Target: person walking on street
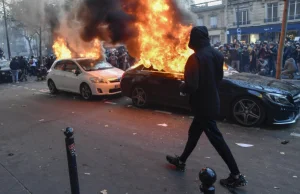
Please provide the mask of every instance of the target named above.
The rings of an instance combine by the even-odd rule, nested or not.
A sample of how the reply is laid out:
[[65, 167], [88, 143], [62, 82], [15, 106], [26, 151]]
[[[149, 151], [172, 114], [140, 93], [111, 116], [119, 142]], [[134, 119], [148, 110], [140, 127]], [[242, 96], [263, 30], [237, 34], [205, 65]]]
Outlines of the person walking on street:
[[18, 79], [18, 75], [20, 67], [20, 65], [16, 57], [14, 57], [10, 63], [10, 67], [12, 75], [12, 79], [13, 83], [19, 83]]
[[189, 48], [193, 49], [195, 53], [190, 56], [186, 63], [185, 67], [184, 78], [185, 82], [180, 87], [180, 92], [191, 95], [189, 101], [194, 118], [190, 127], [188, 135], [188, 140], [181, 156], [173, 156], [167, 155], [166, 159], [170, 164], [175, 165], [178, 169], [183, 170], [185, 169], [185, 164], [188, 158], [196, 146], [199, 139], [204, 131], [206, 135], [211, 143], [227, 165], [231, 173], [227, 179], [221, 179], [220, 182], [222, 186], [229, 187], [236, 187], [245, 186], [247, 183], [243, 175], [241, 175], [235, 160], [219, 129], [218, 128], [215, 120], [220, 111], [220, 101], [218, 89], [219, 84], [223, 78], [223, 67], [224, 57], [220, 52], [211, 47], [207, 28], [204, 26], [199, 26], [192, 29], [190, 36]]
[[20, 81], [27, 81], [27, 76], [28, 64], [26, 60], [25, 60], [23, 56], [22, 55], [19, 59], [19, 62], [21, 73]]
[[36, 74], [37, 60], [33, 57], [35, 56], [31, 56], [31, 59], [29, 61], [30, 66], [31, 76], [36, 76]]

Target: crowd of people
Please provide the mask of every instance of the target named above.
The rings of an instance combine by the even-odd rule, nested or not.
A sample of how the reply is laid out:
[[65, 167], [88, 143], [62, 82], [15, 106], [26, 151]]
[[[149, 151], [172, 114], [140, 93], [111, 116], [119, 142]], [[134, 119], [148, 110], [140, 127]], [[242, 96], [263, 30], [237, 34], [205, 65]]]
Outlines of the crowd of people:
[[[235, 41], [234, 43], [221, 45], [220, 44], [214, 45], [224, 55], [226, 64], [231, 66], [237, 70], [241, 72], [246, 72], [258, 74], [268, 76], [275, 77], [276, 73], [276, 67], [278, 51], [278, 44], [273, 42], [260, 42], [248, 44]], [[300, 68], [300, 42], [286, 41], [284, 49], [282, 65], [282, 75], [286, 75], [290, 78], [293, 78], [295, 73], [299, 72]]]
[[126, 70], [135, 63], [135, 59], [128, 54], [128, 52], [124, 46], [122, 46], [116, 49], [106, 49], [106, 60], [112, 65], [117, 68], [119, 68], [125, 71]]
[[10, 66], [12, 77], [13, 84], [14, 83], [19, 83], [19, 81], [27, 81], [27, 76], [39, 76], [40, 72], [40, 71], [44, 71], [50, 69], [51, 65], [55, 62], [55, 57], [51, 55], [51, 56], [42, 58], [43, 62], [33, 56], [29, 58], [21, 56], [17, 56], [11, 59]]

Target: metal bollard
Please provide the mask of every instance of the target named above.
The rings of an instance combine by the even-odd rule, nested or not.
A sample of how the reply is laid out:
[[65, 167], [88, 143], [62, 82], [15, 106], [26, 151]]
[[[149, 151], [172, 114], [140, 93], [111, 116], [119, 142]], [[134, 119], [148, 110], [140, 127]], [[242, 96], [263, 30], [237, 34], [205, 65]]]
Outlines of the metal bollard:
[[66, 149], [68, 162], [69, 174], [71, 189], [71, 193], [74, 194], [80, 194], [78, 176], [77, 167], [76, 156], [74, 139], [73, 134], [74, 136], [74, 132], [73, 128], [69, 127], [68, 127], [64, 130]]
[[201, 182], [200, 189], [201, 193], [208, 194], [215, 194], [215, 187], [213, 185], [215, 182], [217, 178], [216, 174], [214, 170], [210, 168], [203, 168], [199, 173], [199, 179]]

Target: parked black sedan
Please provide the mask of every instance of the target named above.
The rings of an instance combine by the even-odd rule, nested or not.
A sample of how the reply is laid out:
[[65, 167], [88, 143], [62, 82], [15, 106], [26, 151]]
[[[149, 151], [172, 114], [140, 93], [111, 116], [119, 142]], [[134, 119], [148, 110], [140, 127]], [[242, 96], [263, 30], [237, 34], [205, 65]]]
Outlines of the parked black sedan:
[[[257, 75], [245, 73], [240, 73], [229, 67], [224, 68], [224, 78], [220, 85], [219, 92], [221, 103], [221, 116], [235, 120], [238, 123], [245, 126], [257, 126], [266, 121], [273, 124], [291, 124], [296, 122], [299, 116], [300, 98], [300, 88], [291, 83]], [[183, 79], [183, 74], [179, 73], [173, 73], [155, 70], [151, 67], [147, 68], [142, 65], [136, 65], [127, 70], [124, 74], [121, 81], [121, 87], [123, 95], [130, 97], [134, 105], [142, 108], [152, 103], [184, 108], [189, 108], [188, 100], [188, 96], [184, 96], [180, 94], [179, 87]]]

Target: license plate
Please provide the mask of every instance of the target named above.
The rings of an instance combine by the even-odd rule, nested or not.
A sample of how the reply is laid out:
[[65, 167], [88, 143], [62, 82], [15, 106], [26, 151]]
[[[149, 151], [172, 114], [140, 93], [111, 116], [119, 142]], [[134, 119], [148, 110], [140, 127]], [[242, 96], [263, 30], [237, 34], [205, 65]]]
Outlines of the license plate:
[[116, 84], [118, 85], [115, 85], [115, 89], [119, 89], [120, 88], [120, 84]]

